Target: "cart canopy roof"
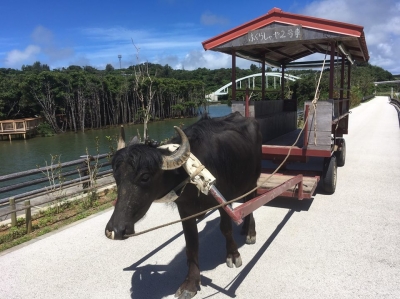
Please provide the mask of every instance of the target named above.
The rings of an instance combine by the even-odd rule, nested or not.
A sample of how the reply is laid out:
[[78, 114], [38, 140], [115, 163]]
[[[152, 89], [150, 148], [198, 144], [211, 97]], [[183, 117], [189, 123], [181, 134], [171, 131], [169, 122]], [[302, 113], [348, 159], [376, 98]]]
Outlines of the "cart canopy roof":
[[332, 44], [339, 52], [335, 52], [335, 55], [345, 55], [349, 60], [360, 61], [369, 61], [369, 56], [364, 33], [362, 26], [290, 13], [284, 12], [278, 8], [273, 8], [266, 14], [207, 40], [202, 43], [205, 50], [210, 50], [238, 56], [251, 61], [260, 62], [264, 61], [268, 64], [275, 67], [290, 66], [289, 64], [299, 59], [315, 53], [330, 54]]

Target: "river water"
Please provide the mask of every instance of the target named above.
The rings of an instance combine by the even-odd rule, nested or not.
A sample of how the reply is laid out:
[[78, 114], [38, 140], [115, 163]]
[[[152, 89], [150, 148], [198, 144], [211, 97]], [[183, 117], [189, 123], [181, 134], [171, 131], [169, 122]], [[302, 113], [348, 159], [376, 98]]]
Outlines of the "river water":
[[[112, 127], [103, 129], [86, 131], [85, 133], [76, 133], [68, 132], [51, 137], [41, 137], [37, 136], [33, 138], [25, 140], [0, 141], [0, 176], [44, 166], [51, 164], [51, 156], [60, 155], [59, 162], [65, 162], [78, 159], [87, 152], [90, 155], [96, 155], [98, 147], [98, 153], [102, 154], [110, 151], [110, 145], [116, 147], [116, 144], [112, 144], [108, 141], [107, 136], [114, 138], [119, 135], [119, 127]], [[149, 132], [150, 138], [160, 141], [170, 137], [174, 136], [175, 132], [173, 126], [183, 124], [187, 126], [197, 121], [199, 118], [188, 118], [186, 119], [175, 119], [156, 122], [149, 124]], [[209, 113], [211, 117], [216, 117], [226, 115], [231, 112], [231, 108], [226, 105], [209, 105]], [[124, 127], [127, 140], [136, 135], [138, 130], [143, 136], [143, 125], [128, 125]], [[98, 146], [95, 144], [98, 137]]]

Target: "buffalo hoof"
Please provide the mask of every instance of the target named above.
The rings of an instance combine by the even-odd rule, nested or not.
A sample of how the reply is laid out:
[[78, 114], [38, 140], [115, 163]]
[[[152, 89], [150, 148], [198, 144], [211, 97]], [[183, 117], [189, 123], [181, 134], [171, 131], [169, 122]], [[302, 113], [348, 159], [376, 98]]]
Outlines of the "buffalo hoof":
[[229, 268], [233, 268], [233, 266], [234, 264], [236, 268], [240, 267], [242, 264], [242, 260], [240, 255], [236, 257], [232, 256], [228, 256], [226, 260], [226, 263]]
[[175, 297], [179, 299], [189, 299], [195, 296], [197, 292], [187, 291], [189, 290], [183, 290], [183, 292], [181, 288], [180, 287], [176, 293], [175, 292]]
[[246, 244], [247, 244], [251, 245], [256, 243], [256, 235], [252, 236], [248, 235], [246, 237]]

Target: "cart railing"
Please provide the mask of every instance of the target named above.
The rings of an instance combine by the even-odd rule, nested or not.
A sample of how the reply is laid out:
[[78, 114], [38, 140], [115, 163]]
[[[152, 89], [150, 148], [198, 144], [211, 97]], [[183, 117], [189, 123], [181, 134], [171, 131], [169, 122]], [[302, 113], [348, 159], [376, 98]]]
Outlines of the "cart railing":
[[349, 112], [350, 107], [350, 103], [349, 99], [333, 99], [333, 119], [339, 118], [345, 115]]

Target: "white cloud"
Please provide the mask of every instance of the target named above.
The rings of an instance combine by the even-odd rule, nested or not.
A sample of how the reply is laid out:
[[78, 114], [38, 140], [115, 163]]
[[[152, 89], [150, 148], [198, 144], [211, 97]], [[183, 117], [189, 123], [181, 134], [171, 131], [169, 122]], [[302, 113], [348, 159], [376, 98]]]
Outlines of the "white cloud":
[[[205, 27], [212, 25], [219, 25], [224, 28], [228, 22], [228, 18], [208, 12], [204, 12], [199, 19], [188, 23], [176, 23], [166, 24], [163, 28], [139, 27], [128, 28], [115, 26], [107, 28], [95, 27], [77, 29], [72, 38], [76, 46], [61, 44], [56, 37], [55, 31], [43, 26], [38, 26], [32, 31], [31, 40], [22, 45], [16, 43], [11, 46], [11, 40], [0, 39], [0, 45], [2, 49], [4, 65], [16, 67], [39, 60], [53, 67], [66, 67], [70, 64], [87, 65], [103, 68], [108, 62], [119, 68], [118, 54], [122, 54], [122, 66], [126, 67], [137, 63], [135, 48], [132, 43], [132, 39], [140, 49], [140, 62], [147, 61], [164, 65], [168, 64], [174, 68], [195, 69], [201, 67], [212, 69], [231, 67], [231, 56], [211, 51], [204, 51], [201, 46], [201, 42], [209, 38], [207, 31], [212, 35], [216, 32]], [[297, 13], [364, 26], [371, 64], [380, 66], [395, 74], [400, 73], [400, 67], [396, 55], [396, 51], [400, 46], [400, 0], [315, 0], [296, 12]], [[237, 58], [237, 67], [248, 68], [252, 62]], [[173, 0], [160, 0], [176, 6]], [[57, 32], [57, 37], [62, 36]], [[201, 26], [197, 22], [201, 22]]]
[[382, 43], [377, 46], [377, 47], [379, 51], [379, 53], [383, 54], [385, 56], [392, 56], [393, 54], [392, 50], [392, 46], [390, 44], [384, 43]]
[[33, 63], [36, 59], [37, 56], [40, 52], [40, 47], [35, 45], [29, 45], [22, 51], [16, 49], [11, 51], [7, 53], [5, 60], [5, 62], [6, 66], [11, 67], [16, 67], [18, 68], [23, 64]]
[[199, 47], [200, 44], [198, 36], [193, 35], [189, 32], [186, 31], [182, 34], [181, 29], [168, 32], [164, 31], [142, 30], [131, 30], [120, 27], [115, 27], [113, 28], [88, 28], [82, 29], [82, 33], [86, 35], [90, 38], [110, 47], [125, 47], [129, 49], [135, 49], [132, 42], [139, 48], [142, 50], [161, 50], [173, 48], [184, 48]]
[[[232, 57], [226, 54], [217, 52], [200, 50], [193, 50], [186, 55], [183, 59], [178, 60], [178, 62], [175, 66], [171, 65], [173, 67], [177, 69], [193, 70], [199, 68], [215, 69], [224, 68], [231, 68]], [[241, 68], [249, 68], [251, 63], [255, 63], [250, 61], [239, 58], [237, 58], [236, 65]]]
[[60, 47], [57, 43], [51, 30], [40, 25], [33, 30], [31, 37], [35, 44], [39, 45], [41, 47], [43, 55], [48, 59], [48, 63], [52, 63], [72, 57], [75, 51], [70, 47]]
[[[75, 51], [70, 47], [59, 47], [56, 42], [52, 31], [40, 25], [33, 30], [31, 37], [32, 43], [25, 48], [24, 50], [16, 49], [9, 51], [5, 54], [5, 65], [9, 67], [18, 68], [23, 64], [31, 64], [38, 60], [43, 63], [51, 65], [61, 61], [72, 57]], [[14, 45], [11, 47], [18, 47], [18, 45]]]
[[229, 23], [229, 21], [227, 18], [220, 16], [215, 15], [210, 12], [206, 12], [201, 15], [201, 23], [205, 25], [225, 25]]
[[326, 0], [320, 1], [313, 1], [303, 9], [300, 13], [307, 15], [344, 22], [363, 26], [369, 51], [371, 64], [379, 66], [388, 70], [394, 74], [400, 74], [400, 63], [393, 50], [400, 48], [400, 2], [393, 0], [365, 1], [367, 0], [338, 0], [336, 1]]
[[[204, 38], [193, 33], [198, 29], [192, 24], [176, 24], [171, 26], [171, 30], [158, 31], [150, 29], [144, 30], [130, 30], [122, 27], [104, 28], [85, 28], [80, 31], [94, 42], [88, 47], [82, 47], [76, 48], [77, 52], [81, 55], [85, 54], [95, 64], [105, 64], [110, 63], [119, 68], [119, 61], [116, 59], [118, 54], [122, 54], [122, 66], [125, 67], [137, 63], [136, 55], [137, 53], [136, 46], [139, 50], [139, 54], [140, 62], [147, 61], [164, 65], [167, 64], [174, 68], [180, 68], [185, 64], [183, 60], [187, 59], [191, 60], [190, 65], [198, 65], [194, 60], [190, 58], [193, 54], [187, 54], [201, 49], [201, 42]], [[96, 62], [102, 60], [102, 62]]]
[[31, 37], [34, 43], [37, 44], [43, 44], [47, 45], [53, 43], [54, 37], [52, 32], [48, 29], [40, 25], [36, 27], [31, 35]]
[[88, 28], [84, 28], [80, 31], [86, 36], [91, 39], [101, 41], [125, 41], [131, 43], [131, 38], [135, 41], [149, 35], [150, 31], [140, 30], [132, 30], [121, 27], [104, 28], [96, 27], [92, 27]]

